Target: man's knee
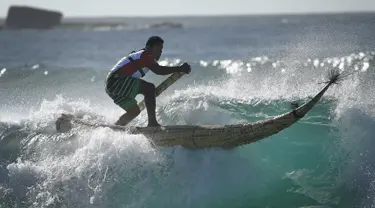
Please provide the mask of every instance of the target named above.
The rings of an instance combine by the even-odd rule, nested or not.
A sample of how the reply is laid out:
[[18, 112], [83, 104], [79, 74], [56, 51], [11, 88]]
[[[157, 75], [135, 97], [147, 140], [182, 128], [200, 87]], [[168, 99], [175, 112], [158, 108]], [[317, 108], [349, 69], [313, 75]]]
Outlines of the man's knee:
[[143, 85], [142, 88], [142, 94], [146, 95], [147, 94], [154, 94], [156, 89], [155, 85], [153, 83], [145, 82], [141, 85]]
[[156, 88], [154, 84], [153, 83], [149, 83], [150, 87], [149, 86], [150, 93], [154, 94], [156, 90]]

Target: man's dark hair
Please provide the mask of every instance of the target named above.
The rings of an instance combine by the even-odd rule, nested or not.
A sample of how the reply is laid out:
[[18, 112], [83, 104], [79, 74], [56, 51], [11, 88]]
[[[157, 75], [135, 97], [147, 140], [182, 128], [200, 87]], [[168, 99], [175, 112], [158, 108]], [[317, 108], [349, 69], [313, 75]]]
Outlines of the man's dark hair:
[[146, 47], [152, 47], [157, 44], [163, 44], [164, 42], [164, 41], [161, 37], [157, 36], [152, 36], [147, 40], [146, 45]]

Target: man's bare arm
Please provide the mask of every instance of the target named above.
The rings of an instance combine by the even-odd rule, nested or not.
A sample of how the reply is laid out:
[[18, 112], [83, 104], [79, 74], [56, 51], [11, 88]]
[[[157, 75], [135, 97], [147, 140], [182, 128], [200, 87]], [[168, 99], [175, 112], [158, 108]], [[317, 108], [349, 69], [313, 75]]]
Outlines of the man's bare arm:
[[156, 74], [161, 75], [165, 75], [177, 72], [182, 72], [189, 73], [190, 71], [190, 66], [188, 64], [184, 63], [183, 65], [179, 66], [161, 66], [158, 64], [154, 64], [148, 68]]

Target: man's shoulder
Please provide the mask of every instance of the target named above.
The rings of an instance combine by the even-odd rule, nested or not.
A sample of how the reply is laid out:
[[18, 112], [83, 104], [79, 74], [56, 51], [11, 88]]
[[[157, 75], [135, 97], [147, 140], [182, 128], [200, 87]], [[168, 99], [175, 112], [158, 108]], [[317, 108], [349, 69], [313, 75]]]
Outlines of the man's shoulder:
[[140, 59], [148, 63], [156, 61], [155, 60], [153, 56], [151, 51], [147, 50], [145, 50], [145, 52], [144, 50], [140, 56]]
[[144, 49], [140, 51], [141, 53], [141, 57], [148, 57], [152, 56], [152, 52], [148, 50], [144, 50]]

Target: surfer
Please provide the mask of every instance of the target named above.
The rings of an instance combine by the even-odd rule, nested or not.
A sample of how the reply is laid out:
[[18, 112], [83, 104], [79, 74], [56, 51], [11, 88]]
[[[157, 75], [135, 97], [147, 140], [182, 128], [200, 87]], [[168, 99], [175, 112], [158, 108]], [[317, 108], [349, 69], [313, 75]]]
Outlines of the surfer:
[[156, 112], [155, 114], [156, 102], [155, 85], [142, 79], [149, 70], [158, 75], [166, 75], [177, 72], [183, 72], [188, 74], [191, 70], [190, 65], [186, 62], [179, 66], [169, 67], [171, 66], [162, 66], [157, 63], [162, 53], [164, 41], [160, 36], [151, 36], [147, 41], [145, 47], [137, 51], [132, 52], [118, 61], [110, 71], [106, 78], [105, 91], [113, 100], [115, 104], [116, 104], [126, 111], [117, 121], [115, 124], [124, 126], [141, 113], [140, 109], [135, 98], [138, 94], [143, 94], [145, 102], [148, 118], [148, 126], [160, 126], [156, 119]]

